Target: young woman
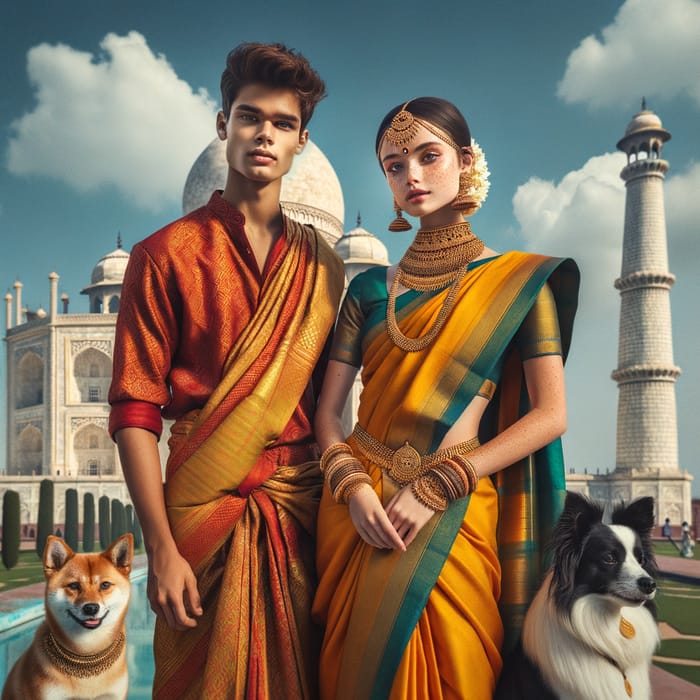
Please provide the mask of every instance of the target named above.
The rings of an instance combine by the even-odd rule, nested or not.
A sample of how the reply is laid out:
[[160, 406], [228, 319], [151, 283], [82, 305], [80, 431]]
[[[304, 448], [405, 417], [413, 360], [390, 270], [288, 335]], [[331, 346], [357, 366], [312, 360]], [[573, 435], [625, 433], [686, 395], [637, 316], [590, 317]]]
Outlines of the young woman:
[[[566, 425], [563, 361], [569, 347], [579, 276], [573, 261], [517, 252], [498, 254], [476, 237], [463, 217], [478, 208], [488, 187], [484, 156], [472, 140], [465, 119], [451, 103], [435, 98], [418, 98], [394, 109], [384, 118], [377, 135], [376, 152], [393, 194], [397, 217], [390, 230], [410, 228], [400, 210], [420, 219], [420, 230], [397, 266], [370, 269], [351, 281], [340, 315], [315, 422], [326, 482], [319, 515], [317, 557], [320, 580], [313, 611], [326, 627], [320, 669], [322, 698], [491, 698], [499, 672], [505, 632], [515, 631], [538, 581], [541, 563], [539, 546], [558, 514], [565, 487], [559, 439]], [[360, 366], [363, 384], [357, 424], [350, 437], [343, 434], [340, 417], [348, 393]]]

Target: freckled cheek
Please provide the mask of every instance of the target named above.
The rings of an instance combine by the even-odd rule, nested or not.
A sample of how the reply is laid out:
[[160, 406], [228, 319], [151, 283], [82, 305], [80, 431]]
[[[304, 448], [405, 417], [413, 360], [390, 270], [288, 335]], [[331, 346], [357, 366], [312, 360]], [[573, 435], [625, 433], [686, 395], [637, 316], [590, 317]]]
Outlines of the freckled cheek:
[[455, 197], [459, 188], [459, 173], [456, 174], [454, 168], [450, 167], [448, 168], [435, 168], [426, 179], [426, 183], [432, 183], [433, 187], [441, 189], [447, 193], [451, 191]]
[[389, 177], [387, 181], [391, 192], [394, 197], [400, 199], [402, 194], [401, 190], [402, 190], [396, 178]]

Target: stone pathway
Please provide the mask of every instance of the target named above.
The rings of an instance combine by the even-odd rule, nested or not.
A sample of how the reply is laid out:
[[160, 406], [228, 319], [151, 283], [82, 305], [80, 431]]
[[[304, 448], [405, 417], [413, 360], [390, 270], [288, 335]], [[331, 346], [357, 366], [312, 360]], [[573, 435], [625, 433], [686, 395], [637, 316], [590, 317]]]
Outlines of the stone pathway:
[[[668, 623], [661, 621], [658, 626], [661, 639], [663, 640], [670, 639], [682, 639], [700, 641], [700, 635], [687, 635], [682, 633]], [[700, 660], [696, 663], [700, 664]]]

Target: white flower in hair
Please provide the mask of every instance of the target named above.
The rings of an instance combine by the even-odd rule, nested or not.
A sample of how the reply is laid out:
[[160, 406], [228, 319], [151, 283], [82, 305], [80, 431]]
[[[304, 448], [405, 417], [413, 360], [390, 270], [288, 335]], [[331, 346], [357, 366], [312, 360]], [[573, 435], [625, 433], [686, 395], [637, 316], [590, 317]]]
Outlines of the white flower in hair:
[[472, 182], [468, 192], [473, 198], [477, 206], [481, 206], [487, 196], [490, 186], [489, 176], [490, 172], [482, 149], [476, 141], [472, 139], [471, 144], [474, 157], [471, 175]]

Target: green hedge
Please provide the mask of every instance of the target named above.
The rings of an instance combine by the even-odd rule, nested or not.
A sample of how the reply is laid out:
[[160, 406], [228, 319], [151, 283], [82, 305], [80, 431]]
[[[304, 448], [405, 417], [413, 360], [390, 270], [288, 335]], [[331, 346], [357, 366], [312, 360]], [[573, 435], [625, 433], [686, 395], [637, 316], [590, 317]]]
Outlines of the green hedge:
[[2, 560], [3, 564], [7, 570], [11, 569], [17, 564], [20, 548], [20, 501], [18, 492], [11, 490], [7, 490], [3, 497], [2, 526]]
[[93, 552], [95, 547], [95, 506], [94, 497], [91, 492], [85, 492], [83, 500], [83, 552]]
[[54, 484], [52, 480], [44, 479], [40, 482], [39, 507], [37, 523], [36, 548], [36, 552], [39, 558], [43, 559], [44, 550], [48, 536], [54, 533], [54, 528], [53, 518], [54, 510]]
[[99, 498], [98, 503], [99, 527], [100, 546], [102, 550], [106, 550], [109, 546], [111, 542], [110, 503], [108, 496], [104, 495]]
[[115, 540], [120, 536], [127, 532], [126, 514], [124, 505], [119, 499], [112, 499], [111, 506], [111, 541]]
[[78, 493], [76, 489], [71, 488], [65, 490], [65, 538], [66, 543], [73, 551], [78, 552], [79, 539], [78, 535], [79, 529], [78, 498]]

